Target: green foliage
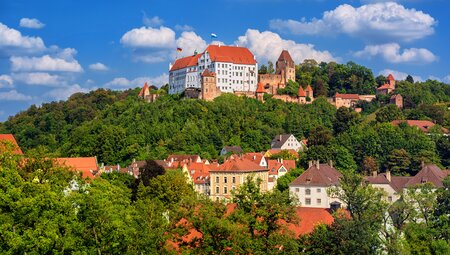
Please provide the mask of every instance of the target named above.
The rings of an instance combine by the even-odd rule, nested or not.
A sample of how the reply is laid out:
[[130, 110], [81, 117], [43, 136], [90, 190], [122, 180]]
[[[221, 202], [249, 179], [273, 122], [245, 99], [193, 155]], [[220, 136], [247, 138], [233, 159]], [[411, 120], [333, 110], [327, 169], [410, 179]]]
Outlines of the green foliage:
[[295, 169], [291, 169], [289, 172], [282, 176], [277, 179], [277, 183], [276, 188], [280, 191], [282, 192], [288, 190], [289, 186], [288, 185], [304, 172], [304, 170], [299, 168], [293, 168]]
[[403, 119], [403, 115], [401, 111], [396, 105], [390, 104], [388, 105], [383, 107], [379, 109], [376, 113], [376, 121], [379, 122], [390, 122], [394, 120], [399, 120]]

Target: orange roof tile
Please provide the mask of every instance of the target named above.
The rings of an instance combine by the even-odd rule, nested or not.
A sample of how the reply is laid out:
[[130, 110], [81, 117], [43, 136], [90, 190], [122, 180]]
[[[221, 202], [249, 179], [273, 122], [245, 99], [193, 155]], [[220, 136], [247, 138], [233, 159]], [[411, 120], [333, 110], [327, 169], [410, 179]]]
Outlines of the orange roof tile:
[[210, 169], [210, 172], [221, 172], [225, 171], [232, 172], [243, 172], [262, 171], [267, 171], [267, 168], [265, 168], [259, 165], [259, 161], [257, 162], [250, 160], [246, 158], [242, 158], [235, 155], [233, 155], [228, 158], [223, 164], [218, 167], [218, 169]]
[[302, 86], [299, 86], [298, 95], [300, 97], [306, 97], [306, 93]]
[[8, 141], [12, 143], [16, 146], [14, 153], [18, 154], [23, 155], [23, 153], [17, 142], [15, 138], [12, 134], [0, 134], [0, 140], [3, 140]]
[[307, 234], [312, 232], [317, 225], [322, 224], [331, 225], [334, 221], [333, 217], [327, 209], [322, 208], [318, 208], [298, 207], [296, 211], [297, 216], [300, 222], [296, 224], [289, 224], [289, 229], [294, 232], [297, 237]]
[[142, 97], [147, 89], [149, 89], [149, 87], [146, 81], [138, 96], [141, 97]]
[[265, 93], [265, 91], [263, 83], [259, 82], [261, 83], [258, 83], [258, 87], [257, 88], [256, 93]]
[[377, 88], [377, 90], [392, 89], [394, 88], [390, 85], [391, 84], [386, 83], [385, 84]]
[[93, 173], [93, 171], [97, 171], [98, 170], [97, 161], [96, 157], [79, 157], [75, 158], [55, 158], [56, 164], [69, 167], [72, 170], [78, 171], [83, 173], [83, 178], [87, 178], [88, 177], [92, 179], [95, 177]]
[[188, 67], [196, 66], [198, 63], [198, 58], [203, 54], [196, 54], [198, 55], [194, 55], [178, 59], [175, 62], [171, 68], [170, 71], [173, 71], [181, 69]]
[[296, 167], [295, 160], [281, 160], [283, 161], [279, 160], [273, 159], [275, 160], [268, 160], [268, 164], [269, 174], [272, 175], [278, 175], [278, 173], [279, 169], [283, 166], [286, 170], [288, 172], [292, 169]]
[[335, 96], [336, 98], [349, 99], [355, 100], [359, 100], [359, 95], [357, 94], [344, 94], [336, 93]]
[[305, 92], [309, 92], [307, 91], [311, 92], [314, 90], [312, 88], [309, 84], [305, 90]]
[[210, 69], [205, 69], [202, 74], [202, 76], [207, 77], [215, 77], [215, 73], [210, 71], [208, 70]]
[[248, 48], [243, 47], [229, 46], [209, 45], [204, 52], [208, 52], [213, 63], [214, 62], [227, 62], [237, 64], [243, 64], [252, 65], [257, 64], [254, 55], [250, 52]]
[[[423, 132], [427, 133], [431, 130], [430, 129], [436, 124], [432, 122], [427, 120], [395, 120], [391, 122], [392, 125], [397, 126], [401, 123], [407, 122], [405, 123], [410, 126], [415, 126], [422, 130]], [[445, 128], [441, 128], [444, 133], [448, 133], [449, 131], [449, 130]]]

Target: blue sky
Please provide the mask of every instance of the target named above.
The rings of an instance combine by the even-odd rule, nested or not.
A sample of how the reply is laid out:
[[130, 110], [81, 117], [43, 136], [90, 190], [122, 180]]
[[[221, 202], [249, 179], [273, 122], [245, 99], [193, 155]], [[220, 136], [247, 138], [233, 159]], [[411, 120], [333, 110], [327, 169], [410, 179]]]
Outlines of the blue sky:
[[[205, 1], [118, 1], [70, 0], [12, 1], [0, 0], [0, 122], [33, 104], [66, 99], [71, 93], [99, 88], [123, 89], [142, 86], [145, 81], [160, 86], [168, 80], [168, 64], [177, 57], [192, 54], [194, 50], [202, 51], [211, 42], [210, 33], [218, 34], [217, 41], [229, 45], [247, 46], [256, 56], [260, 64], [276, 59], [282, 49], [288, 49], [296, 62], [312, 58], [321, 61], [335, 61], [343, 63], [351, 60], [371, 68], [375, 75], [391, 72], [401, 80], [409, 73], [419, 80], [437, 79], [450, 83], [450, 20], [448, 16], [449, 2], [444, 0], [406, 0], [393, 2], [376, 0], [335, 1], [329, 0], [227, 0]], [[183, 52], [177, 54], [176, 47], [183, 47]]]

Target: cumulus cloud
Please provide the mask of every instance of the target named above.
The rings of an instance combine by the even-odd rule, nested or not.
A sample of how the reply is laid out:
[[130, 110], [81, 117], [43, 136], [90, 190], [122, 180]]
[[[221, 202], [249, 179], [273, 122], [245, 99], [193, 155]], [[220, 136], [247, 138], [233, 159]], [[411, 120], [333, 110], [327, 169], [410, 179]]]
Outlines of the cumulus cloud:
[[175, 30], [182, 31], [192, 31], [195, 29], [191, 26], [187, 25], [181, 25], [177, 24], [175, 27]]
[[336, 9], [324, 12], [322, 18], [314, 18], [308, 22], [304, 17], [300, 20], [286, 20], [276, 19], [270, 21], [270, 27], [279, 31], [287, 31], [294, 34], [325, 35], [330, 35], [340, 33], [363, 39], [367, 41], [387, 42], [396, 41], [413, 41], [430, 35], [434, 33], [434, 27], [437, 22], [432, 16], [416, 9], [408, 9], [397, 3], [391, 2], [369, 4], [356, 8], [347, 4], [340, 5]]
[[[405, 80], [408, 75], [407, 73], [390, 69], [384, 69], [379, 72], [379, 75], [389, 76], [387, 75], [392, 74], [396, 80]], [[414, 81], [423, 81], [422, 77], [420, 76], [414, 75], [410, 75], [413, 77]]]
[[25, 95], [16, 91], [17, 90], [10, 90], [12, 91], [4, 92], [0, 92], [0, 100], [11, 101], [24, 101], [31, 100], [32, 98], [31, 96]]
[[442, 82], [449, 83], [450, 83], [450, 75], [445, 76], [442, 80], [444, 81]]
[[82, 93], [86, 93], [90, 90], [82, 87], [78, 84], [72, 84], [74, 85], [66, 86], [62, 86], [49, 91], [44, 95], [54, 100], [65, 100], [75, 93], [82, 92]]
[[301, 44], [294, 42], [296, 41], [282, 39], [278, 34], [268, 31], [261, 32], [253, 29], [247, 29], [245, 36], [240, 36], [236, 42], [237, 45], [249, 48], [255, 55], [259, 59], [275, 61], [283, 49], [287, 49], [296, 63], [300, 63], [307, 59], [314, 59], [319, 62], [325, 62], [336, 61], [336, 58], [329, 52], [316, 50], [312, 44]]
[[168, 83], [168, 73], [164, 73], [159, 76], [155, 77], [138, 77], [132, 80], [122, 77], [115, 78], [111, 81], [105, 84], [105, 87], [109, 88], [120, 89], [124, 90], [125, 89], [138, 87], [142, 86], [146, 82], [150, 85], [154, 85], [158, 87], [159, 87], [167, 83]]
[[36, 29], [44, 28], [45, 24], [41, 22], [37, 19], [33, 18], [34, 19], [26, 18], [22, 18], [19, 25], [22, 27]]
[[414, 63], [421, 64], [430, 63], [436, 61], [437, 57], [430, 51], [426, 49], [422, 48], [413, 48], [405, 49], [404, 48], [402, 52], [400, 45], [396, 43], [388, 43], [390, 44], [374, 45], [368, 45], [362, 50], [355, 53], [354, 54], [356, 57], [369, 58], [376, 56], [382, 56], [385, 61], [392, 63]]
[[0, 75], [0, 88], [10, 88], [14, 87], [14, 83], [12, 77], [8, 75]]
[[41, 57], [20, 57], [14, 56], [10, 58], [11, 64], [11, 69], [14, 71], [53, 71], [76, 72], [82, 72], [83, 70], [79, 63], [75, 59], [67, 60], [63, 58], [53, 57], [49, 55], [45, 55]]
[[89, 64], [89, 68], [92, 70], [99, 71], [106, 71], [110, 69], [105, 65], [102, 63], [98, 62], [90, 65]]
[[54, 86], [66, 85], [66, 80], [62, 77], [58, 75], [53, 75], [48, 73], [42, 72], [33, 72], [29, 73], [16, 73], [12, 74], [14, 80], [30, 85], [35, 85]]
[[147, 17], [146, 13], [144, 11], [143, 15], [143, 19], [142, 21], [144, 25], [151, 27], [157, 27], [162, 25], [163, 24], [163, 20], [157, 16], [151, 17], [152, 18]]
[[122, 37], [120, 41], [124, 46], [135, 48], [175, 48], [175, 33], [172, 29], [165, 27], [156, 28], [146, 27], [142, 27], [133, 29], [125, 33]]
[[194, 32], [190, 31], [191, 32], [183, 32], [180, 37], [176, 40], [176, 44], [178, 48], [179, 47], [183, 49], [181, 56], [186, 56], [193, 55], [195, 50], [197, 50], [197, 52], [201, 52], [206, 48], [207, 44], [205, 40], [204, 40], [198, 35]]
[[44, 51], [46, 48], [43, 41], [40, 37], [35, 37], [23, 36], [20, 31], [10, 28], [0, 22], [0, 52], [11, 52], [15, 53], [22, 52], [31, 53]]

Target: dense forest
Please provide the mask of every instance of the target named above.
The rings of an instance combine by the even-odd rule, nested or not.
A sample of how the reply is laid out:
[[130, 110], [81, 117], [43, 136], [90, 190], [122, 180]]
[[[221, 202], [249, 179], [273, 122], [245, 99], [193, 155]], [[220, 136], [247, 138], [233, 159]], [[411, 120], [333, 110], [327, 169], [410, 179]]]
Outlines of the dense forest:
[[[0, 250], [6, 254], [325, 254], [450, 254], [449, 222], [450, 176], [443, 182], [445, 186], [434, 191], [432, 186], [425, 184], [407, 190], [408, 201], [401, 199], [390, 205], [384, 201], [382, 191], [366, 184], [361, 176], [348, 169], [341, 170], [344, 175], [340, 183], [341, 189], [330, 189], [332, 193], [347, 204], [347, 210], [338, 210], [333, 213], [334, 221], [331, 225], [318, 224], [312, 233], [297, 236], [290, 227], [304, 224], [297, 214], [295, 200], [285, 191], [260, 192], [257, 180], [247, 179], [231, 197], [233, 203], [227, 205], [197, 194], [188, 183], [180, 170], [171, 170], [157, 175], [141, 173], [141, 177], [152, 176], [147, 182], [124, 173], [107, 173], [87, 182], [66, 169], [55, 165], [45, 152], [29, 150], [24, 161], [21, 155], [14, 155], [11, 144], [0, 142]], [[415, 192], [419, 188], [422, 192]]]
[[[0, 124], [0, 133], [13, 133], [24, 151], [38, 148], [46, 150], [56, 156], [96, 156], [101, 163], [127, 165], [133, 159], [162, 159], [173, 153], [200, 154], [203, 158], [216, 159], [222, 147], [226, 145], [239, 145], [246, 151], [262, 151], [270, 148], [270, 142], [277, 133], [292, 133], [299, 139], [308, 139], [309, 149], [301, 155], [301, 165], [312, 159], [335, 160], [337, 164], [363, 172], [374, 169], [364, 169], [365, 162], [370, 162], [377, 170], [393, 169], [396, 174], [408, 175], [417, 172], [421, 161], [432, 162], [446, 168], [450, 166], [449, 152], [450, 144], [449, 137], [442, 136], [440, 127], [450, 128], [450, 112], [447, 107], [450, 100], [450, 86], [436, 81], [415, 82], [410, 79], [398, 81], [397, 90], [404, 98], [406, 108], [400, 109], [388, 104], [389, 97], [380, 95], [372, 103], [361, 103], [361, 114], [346, 108], [336, 109], [321, 94], [328, 95], [336, 91], [366, 93], [373, 92], [377, 82], [384, 83], [385, 77], [374, 78], [371, 70], [351, 62], [346, 64], [326, 63], [318, 64], [308, 60], [297, 66], [297, 82], [291, 82], [290, 87], [311, 83], [317, 94], [313, 104], [303, 105], [282, 102], [267, 95], [265, 104], [253, 99], [225, 94], [210, 102], [183, 98], [179, 95], [168, 95], [161, 89], [162, 95], [155, 103], [147, 103], [137, 97], [139, 88], [122, 92], [100, 89], [86, 94], [80, 93], [74, 94], [66, 101], [47, 103], [39, 107], [33, 106]], [[430, 120], [438, 124], [430, 136], [414, 128], [402, 125], [395, 127], [387, 123], [396, 119], [415, 119]], [[317, 82], [319, 78], [328, 92], [322, 93]]]

